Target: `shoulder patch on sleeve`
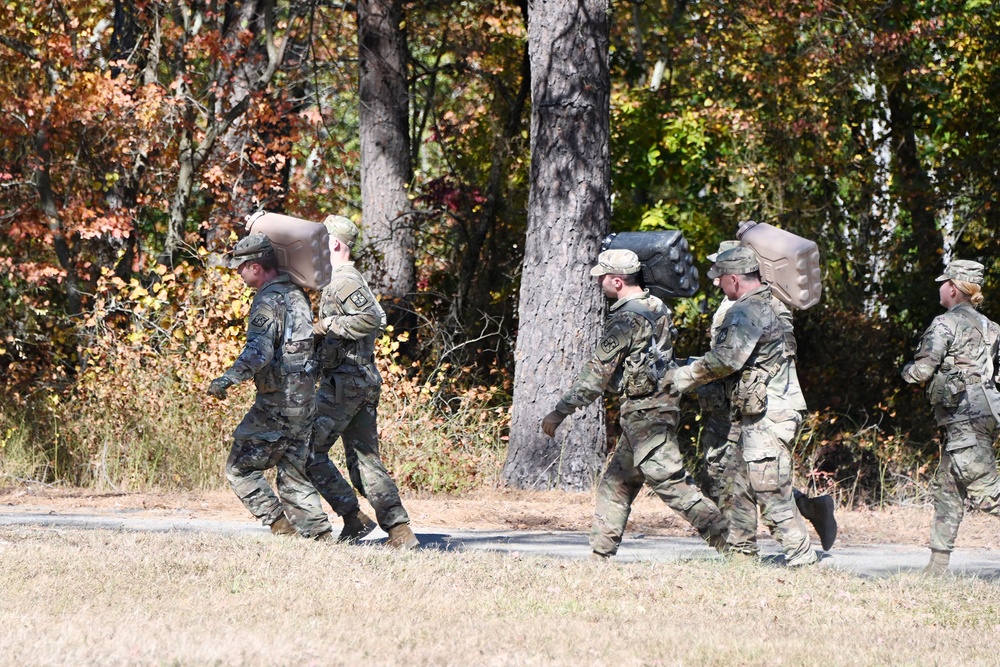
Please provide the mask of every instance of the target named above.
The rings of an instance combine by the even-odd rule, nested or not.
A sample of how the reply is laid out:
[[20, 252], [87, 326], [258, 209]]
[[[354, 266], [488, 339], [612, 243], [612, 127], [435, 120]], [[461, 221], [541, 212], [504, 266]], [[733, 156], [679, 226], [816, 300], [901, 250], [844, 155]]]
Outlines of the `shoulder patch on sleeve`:
[[720, 329], [716, 336], [715, 343], [717, 345], [724, 343], [728, 337], [730, 327], [725, 327]]
[[607, 361], [614, 357], [619, 352], [627, 347], [628, 342], [624, 334], [618, 331], [612, 331], [602, 338], [597, 347], [597, 357], [602, 361]]
[[273, 306], [265, 301], [256, 305], [250, 312], [248, 324], [248, 333], [264, 331], [272, 327], [275, 321], [275, 311]]
[[370, 302], [363, 289], [360, 288], [351, 293], [348, 298], [357, 308], [365, 308]]

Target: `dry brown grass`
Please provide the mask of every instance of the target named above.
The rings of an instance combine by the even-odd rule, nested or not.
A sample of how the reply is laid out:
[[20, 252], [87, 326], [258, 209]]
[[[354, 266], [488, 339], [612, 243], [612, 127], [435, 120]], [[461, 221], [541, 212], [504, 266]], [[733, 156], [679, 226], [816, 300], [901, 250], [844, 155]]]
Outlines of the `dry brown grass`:
[[383, 548], [332, 546], [253, 535], [236, 536], [0, 529], [0, 589], [5, 603], [0, 608], [0, 665], [319, 665], [366, 664], [461, 665], [995, 665], [1000, 649], [1000, 586], [964, 577], [929, 580], [911, 575], [873, 581], [826, 569], [799, 571], [708, 561], [618, 564], [519, 558], [487, 553], [396, 553]]

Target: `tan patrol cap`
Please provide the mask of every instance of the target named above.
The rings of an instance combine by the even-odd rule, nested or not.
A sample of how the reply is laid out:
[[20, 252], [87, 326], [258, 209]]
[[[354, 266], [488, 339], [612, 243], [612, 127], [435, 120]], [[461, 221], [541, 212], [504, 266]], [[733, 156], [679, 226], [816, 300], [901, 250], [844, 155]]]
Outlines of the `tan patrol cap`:
[[359, 237], [359, 229], [351, 220], [343, 216], [335, 215], [330, 215], [325, 218], [324, 224], [330, 236], [336, 238], [345, 244], [353, 251]]
[[943, 274], [935, 280], [941, 282], [949, 280], [956, 280], [976, 284], [982, 286], [984, 283], [984, 266], [980, 263], [969, 260], [954, 260], [947, 265]]
[[728, 250], [719, 254], [707, 274], [710, 279], [714, 279], [722, 275], [728, 275], [732, 274], [743, 275], [759, 270], [759, 261], [753, 250], [746, 247], [739, 246]]
[[716, 252], [711, 254], [706, 257], [707, 261], [714, 263], [717, 259], [718, 255], [723, 253], [731, 249], [739, 246], [740, 242], [736, 240], [725, 240], [720, 243]]
[[609, 274], [618, 275], [626, 275], [638, 273], [641, 269], [641, 267], [638, 257], [633, 251], [625, 249], [610, 249], [599, 254], [597, 266], [593, 267], [590, 272], [591, 276], [597, 277]]
[[226, 258], [228, 268], [235, 269], [247, 261], [258, 260], [269, 254], [274, 255], [274, 249], [268, 237], [261, 233], [252, 233], [238, 242], [234, 247], [231, 252], [227, 253]]

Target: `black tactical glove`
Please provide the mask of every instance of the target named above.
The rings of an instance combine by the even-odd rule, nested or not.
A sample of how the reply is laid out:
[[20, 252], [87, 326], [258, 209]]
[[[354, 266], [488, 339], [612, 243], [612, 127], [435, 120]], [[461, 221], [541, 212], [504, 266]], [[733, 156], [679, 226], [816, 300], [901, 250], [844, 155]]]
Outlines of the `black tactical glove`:
[[554, 437], [557, 429], [565, 419], [567, 415], [555, 410], [545, 416], [542, 421], [542, 430], [548, 437]]
[[227, 389], [234, 384], [227, 376], [220, 376], [212, 381], [207, 391], [207, 394], [221, 400], [227, 398]]

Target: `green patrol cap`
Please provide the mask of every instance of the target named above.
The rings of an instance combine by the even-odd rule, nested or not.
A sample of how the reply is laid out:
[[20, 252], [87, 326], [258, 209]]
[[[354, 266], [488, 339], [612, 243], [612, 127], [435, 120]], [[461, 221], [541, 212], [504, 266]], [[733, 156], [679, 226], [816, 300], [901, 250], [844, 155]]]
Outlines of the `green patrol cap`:
[[976, 284], [982, 286], [984, 283], [984, 266], [980, 263], [969, 260], [954, 260], [947, 265], [943, 274], [935, 280], [941, 282], [949, 280], [954, 280]]
[[269, 254], [274, 255], [274, 249], [268, 237], [261, 233], [252, 233], [238, 242], [226, 257], [228, 268], [235, 269], [247, 261], [258, 260]]
[[714, 263], [717, 259], [718, 255], [723, 253], [733, 248], [739, 247], [740, 242], [736, 240], [725, 240], [720, 243], [716, 252], [711, 254], [706, 257], [707, 261]]
[[336, 238], [345, 244], [353, 251], [355, 245], [359, 236], [359, 229], [351, 220], [343, 216], [334, 215], [330, 215], [325, 218], [324, 224], [330, 236]]
[[728, 275], [732, 274], [743, 275], [759, 270], [759, 261], [753, 250], [746, 247], [739, 246], [725, 251], [719, 254], [707, 274], [710, 279], [714, 279], [722, 275]]
[[600, 253], [598, 260], [598, 265], [592, 268], [590, 272], [591, 276], [598, 277], [609, 274], [618, 275], [626, 275], [638, 273], [641, 269], [640, 263], [638, 257], [635, 252], [625, 249], [612, 249]]

